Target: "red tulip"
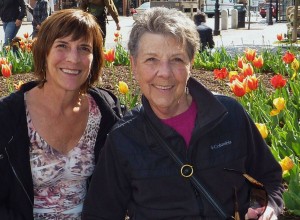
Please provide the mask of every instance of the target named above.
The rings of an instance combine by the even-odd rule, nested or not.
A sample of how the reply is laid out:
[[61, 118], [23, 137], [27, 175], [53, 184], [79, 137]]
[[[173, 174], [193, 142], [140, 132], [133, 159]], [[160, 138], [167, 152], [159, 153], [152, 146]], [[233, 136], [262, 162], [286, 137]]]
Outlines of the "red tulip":
[[23, 35], [26, 40], [29, 36], [28, 32], [27, 32], [23, 34]]
[[251, 76], [254, 72], [252, 65], [249, 63], [245, 64], [243, 66], [242, 72], [244, 76], [244, 77]]
[[218, 70], [220, 69], [215, 69], [214, 72], [215, 77], [213, 78], [222, 80], [225, 79], [228, 75], [228, 73], [226, 68], [221, 68], [223, 69]]
[[118, 31], [114, 33], [114, 35], [117, 39], [119, 37], [120, 33]]
[[282, 58], [285, 63], [288, 64], [292, 63], [295, 58], [295, 55], [294, 54], [289, 52], [288, 50]]
[[242, 57], [238, 57], [238, 59], [237, 63], [238, 67], [242, 69], [243, 67], [244, 62]]
[[236, 96], [241, 97], [245, 95], [246, 93], [247, 86], [246, 85], [245, 81], [241, 82], [237, 79], [236, 79], [231, 83], [229, 83], [229, 85], [232, 91]]
[[252, 62], [254, 59], [256, 55], [256, 50], [254, 49], [247, 48], [245, 52], [245, 56], [248, 61]]
[[4, 57], [0, 57], [0, 64], [2, 67], [2, 64], [8, 64], [8, 62], [6, 58]]
[[1, 70], [3, 77], [9, 78], [11, 76], [12, 72], [12, 65], [10, 64], [2, 64], [1, 66]]
[[253, 67], [254, 66], [257, 68], [261, 68], [263, 65], [264, 61], [261, 55], [259, 57], [255, 57], [252, 63], [253, 63]]
[[258, 80], [256, 76], [254, 75], [250, 76], [249, 75], [246, 79], [247, 85], [250, 90], [256, 90], [258, 87]]
[[277, 34], [277, 39], [278, 41], [282, 41], [283, 39], [283, 35], [281, 34]]
[[229, 80], [230, 80], [230, 84], [231, 83], [236, 79], [240, 81], [241, 82], [243, 82], [245, 78], [243, 75], [239, 74], [240, 75], [232, 75]]
[[275, 89], [284, 87], [286, 84], [286, 79], [284, 79], [282, 75], [278, 74], [271, 78], [270, 83], [271, 81], [271, 84]]
[[115, 58], [115, 53], [114, 49], [109, 49], [111, 50], [108, 50], [104, 52], [104, 56], [105, 60], [111, 63], [114, 62]]

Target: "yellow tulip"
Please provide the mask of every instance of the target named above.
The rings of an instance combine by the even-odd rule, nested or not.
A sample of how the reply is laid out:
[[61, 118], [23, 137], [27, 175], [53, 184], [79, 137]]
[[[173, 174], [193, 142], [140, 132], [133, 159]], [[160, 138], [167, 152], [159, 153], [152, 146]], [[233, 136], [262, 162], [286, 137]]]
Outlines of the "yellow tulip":
[[260, 133], [264, 139], [267, 138], [268, 134], [268, 131], [266, 125], [263, 123], [255, 123], [255, 124], [258, 129]]
[[281, 111], [282, 110], [285, 108], [285, 102], [284, 98], [280, 97], [279, 98], [275, 98], [273, 101], [273, 104], [277, 110]]
[[128, 93], [129, 89], [127, 84], [123, 81], [119, 81], [119, 87], [118, 85], [119, 91], [120, 93], [124, 95]]
[[279, 162], [279, 163], [281, 166], [283, 171], [287, 171], [291, 170], [294, 166], [294, 164], [290, 157], [284, 156], [286, 157]]
[[270, 116], [275, 116], [279, 114], [280, 112], [281, 111], [277, 109], [273, 109], [270, 113]]
[[295, 70], [296, 72], [299, 68], [299, 61], [296, 59], [295, 58], [291, 64], [291, 69]]

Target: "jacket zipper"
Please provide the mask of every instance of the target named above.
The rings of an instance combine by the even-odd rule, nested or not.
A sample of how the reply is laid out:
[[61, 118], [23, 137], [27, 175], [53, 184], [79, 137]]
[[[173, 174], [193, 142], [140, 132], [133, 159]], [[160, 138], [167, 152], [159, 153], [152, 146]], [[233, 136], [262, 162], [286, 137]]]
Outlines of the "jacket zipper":
[[[33, 202], [31, 200], [29, 195], [24, 186], [24, 185], [18, 176], [13, 165], [12, 164], [10, 160], [9, 153], [8, 155], [7, 149], [8, 148], [4, 147], [6, 155], [7, 155], [8, 161], [13, 172], [17, 180], [21, 186], [32, 207], [33, 207]], [[9, 144], [13, 139], [13, 138], [12, 136], [8, 143]]]

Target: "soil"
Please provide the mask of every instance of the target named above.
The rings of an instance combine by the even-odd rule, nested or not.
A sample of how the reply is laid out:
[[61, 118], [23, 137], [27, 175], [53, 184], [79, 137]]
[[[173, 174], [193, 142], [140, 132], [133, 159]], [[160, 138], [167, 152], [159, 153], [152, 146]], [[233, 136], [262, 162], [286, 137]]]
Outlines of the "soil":
[[[99, 86], [103, 88], [108, 89], [112, 91], [116, 94], [116, 86], [118, 83], [118, 81], [123, 81], [128, 84], [130, 89], [137, 88], [135, 81], [131, 76], [129, 69], [129, 67], [123, 66], [115, 66], [113, 69], [109, 68], [104, 68], [103, 74], [99, 83]], [[223, 84], [227, 83], [226, 82], [214, 79], [213, 71], [199, 70], [193, 70], [191, 75], [197, 79], [210, 90], [214, 92], [229, 95], [233, 94], [229, 91], [229, 86]], [[25, 74], [16, 74], [11, 76], [10, 80], [12, 80], [14, 84], [18, 84], [19, 81], [25, 82], [30, 81], [36, 79], [32, 73], [27, 73]], [[9, 94], [7, 87], [6, 79], [0, 75], [0, 98]], [[260, 79], [268, 89], [272, 89], [270, 85], [269, 81], [273, 74], [264, 74], [260, 75]]]

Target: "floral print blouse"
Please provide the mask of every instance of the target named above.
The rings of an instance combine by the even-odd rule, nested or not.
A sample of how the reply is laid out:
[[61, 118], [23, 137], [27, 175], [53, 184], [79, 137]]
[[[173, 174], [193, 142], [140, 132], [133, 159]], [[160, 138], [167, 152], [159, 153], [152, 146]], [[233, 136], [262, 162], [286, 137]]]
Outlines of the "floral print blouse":
[[87, 180], [91, 175], [94, 169], [95, 164], [94, 159], [94, 149], [101, 118], [100, 110], [92, 97], [88, 95], [89, 105], [89, 113], [87, 125], [83, 134], [76, 146], [66, 154], [62, 154], [50, 146], [38, 133], [35, 129], [30, 116], [28, 109], [26, 109], [28, 128], [28, 132], [31, 144], [30, 149], [30, 160], [34, 189], [34, 219], [58, 219], [79, 220], [81, 215], [83, 204], [87, 189]]

